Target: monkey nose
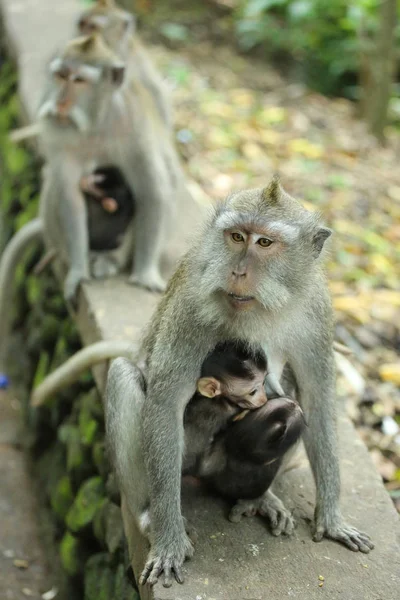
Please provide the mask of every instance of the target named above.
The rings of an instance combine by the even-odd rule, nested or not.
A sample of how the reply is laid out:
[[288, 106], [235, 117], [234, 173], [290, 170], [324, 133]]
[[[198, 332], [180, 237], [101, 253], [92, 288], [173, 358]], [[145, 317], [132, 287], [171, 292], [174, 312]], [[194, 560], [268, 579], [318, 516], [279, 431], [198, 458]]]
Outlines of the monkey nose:
[[232, 271], [232, 275], [236, 278], [242, 278], [246, 276], [246, 269], [242, 268], [237, 268]]

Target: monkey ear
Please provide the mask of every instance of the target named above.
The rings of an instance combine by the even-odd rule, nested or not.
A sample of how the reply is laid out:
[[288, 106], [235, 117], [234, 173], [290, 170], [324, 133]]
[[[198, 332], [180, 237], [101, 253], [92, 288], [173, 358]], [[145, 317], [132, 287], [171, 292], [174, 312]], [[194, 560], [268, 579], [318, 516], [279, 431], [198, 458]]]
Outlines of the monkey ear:
[[216, 379], [212, 377], [203, 377], [198, 380], [197, 385], [197, 391], [203, 396], [208, 398], [212, 398], [216, 396], [221, 395], [222, 391], [220, 382]]
[[125, 73], [125, 65], [119, 64], [121, 65], [116, 65], [111, 67], [111, 79], [113, 84], [117, 87], [121, 85], [124, 79]]
[[332, 234], [332, 230], [326, 227], [320, 227], [314, 235], [312, 243], [313, 245], [313, 251], [314, 257], [318, 257], [321, 252], [325, 242]]

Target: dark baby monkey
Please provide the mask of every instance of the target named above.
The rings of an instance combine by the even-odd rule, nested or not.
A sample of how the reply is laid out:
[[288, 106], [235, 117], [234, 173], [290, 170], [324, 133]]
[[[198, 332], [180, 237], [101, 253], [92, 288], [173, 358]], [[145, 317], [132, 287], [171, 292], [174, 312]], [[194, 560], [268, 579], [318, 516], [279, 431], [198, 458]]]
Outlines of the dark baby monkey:
[[201, 375], [197, 382], [197, 390], [187, 406], [184, 414], [185, 446], [183, 461], [183, 474], [195, 474], [200, 457], [209, 449], [215, 435], [227, 427], [229, 421], [241, 412], [241, 409], [255, 409], [264, 405], [267, 401], [264, 385], [267, 374], [267, 360], [262, 349], [251, 351], [245, 343], [240, 341], [231, 341], [218, 344], [214, 350], [206, 357], [201, 369]]
[[118, 168], [111, 166], [103, 166], [95, 169], [91, 174], [82, 177], [80, 181], [80, 188], [84, 195], [86, 201], [88, 222], [89, 242], [90, 249], [96, 251], [114, 250], [120, 246], [123, 237], [132, 220], [134, 213], [134, 197], [124, 177]]
[[[183, 473], [197, 476], [204, 480], [221, 495], [231, 500], [258, 498], [269, 488], [282, 463], [283, 456], [299, 439], [305, 424], [303, 413], [298, 403], [288, 398], [277, 397], [268, 401], [263, 384], [268, 379], [266, 358], [263, 350], [250, 351], [243, 342], [227, 342], [218, 345], [203, 363], [201, 377], [197, 383], [197, 392], [187, 406], [184, 414], [185, 448], [183, 463]], [[230, 520], [238, 520], [235, 507], [230, 514]]]

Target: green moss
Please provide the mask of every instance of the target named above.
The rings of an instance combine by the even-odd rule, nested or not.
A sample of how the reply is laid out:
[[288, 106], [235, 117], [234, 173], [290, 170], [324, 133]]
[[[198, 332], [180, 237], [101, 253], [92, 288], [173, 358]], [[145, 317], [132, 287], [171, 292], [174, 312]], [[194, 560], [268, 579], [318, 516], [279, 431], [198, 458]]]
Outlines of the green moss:
[[64, 475], [58, 482], [55, 488], [51, 494], [51, 506], [53, 511], [61, 520], [65, 519], [66, 515], [72, 504], [74, 499], [72, 486], [70, 478], [68, 475]]
[[115, 578], [113, 571], [111, 568], [111, 562], [109, 556], [105, 553], [94, 555], [88, 560], [85, 567], [84, 580], [84, 600], [110, 600], [114, 598]]
[[77, 533], [91, 524], [97, 511], [101, 508], [105, 501], [105, 491], [103, 482], [100, 477], [92, 477], [83, 483], [79, 490], [74, 502], [66, 517], [66, 523], [71, 532]]
[[60, 556], [63, 567], [69, 576], [75, 576], [82, 572], [84, 563], [85, 553], [82, 548], [82, 546], [77, 538], [67, 531], [60, 542]]

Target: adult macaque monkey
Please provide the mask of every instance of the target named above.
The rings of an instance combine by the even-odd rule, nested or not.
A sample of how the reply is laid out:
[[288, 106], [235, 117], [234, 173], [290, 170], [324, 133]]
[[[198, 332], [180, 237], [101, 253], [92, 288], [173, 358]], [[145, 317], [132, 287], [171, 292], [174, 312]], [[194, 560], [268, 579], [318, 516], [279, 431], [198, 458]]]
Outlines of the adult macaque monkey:
[[[124, 84], [125, 67], [121, 61], [106, 45], [98, 33], [69, 42], [63, 51], [50, 65], [48, 89], [39, 111], [42, 124], [42, 137], [48, 160], [45, 182], [40, 205], [40, 216], [43, 222], [47, 245], [51, 248], [55, 247], [68, 267], [64, 292], [67, 300], [74, 300], [80, 282], [89, 278], [89, 249], [85, 202], [79, 187], [80, 180], [89, 164], [111, 164], [120, 170], [136, 199], [133, 272], [130, 281], [155, 291], [162, 291], [166, 286], [160, 271], [161, 255], [165, 247], [168, 223], [180, 170], [178, 161], [169, 133], [157, 113], [151, 96], [142, 85], [131, 78]], [[127, 242], [125, 255], [121, 257], [120, 271], [128, 260], [132, 245]]]
[[80, 17], [77, 24], [79, 33], [85, 35], [99, 32], [106, 42], [108, 46], [126, 62], [128, 71], [128, 78], [132, 77], [142, 83], [152, 95], [156, 106], [162, 119], [168, 127], [172, 127], [172, 110], [165, 85], [140, 41], [136, 29], [136, 20], [134, 15], [122, 9], [112, 0], [98, 0], [89, 7]]
[[[245, 339], [251, 344], [262, 346], [268, 356], [270, 369], [279, 378], [287, 361], [296, 377], [299, 399], [308, 425], [303, 435], [316, 483], [316, 500], [314, 540], [319, 541], [324, 536], [338, 541], [355, 551], [369, 552], [373, 545], [368, 537], [343, 521], [339, 505], [340, 483], [335, 411], [335, 372], [332, 343], [333, 335], [331, 302], [321, 264], [321, 251], [331, 231], [321, 225], [317, 215], [306, 210], [282, 189], [276, 178], [267, 187], [235, 193], [216, 209], [200, 236], [183, 259], [171, 280], [142, 344], [141, 355], [146, 364], [147, 389], [141, 412], [141, 442], [146, 463], [141, 478], [146, 477], [150, 492], [151, 548], [141, 579], [154, 584], [162, 573], [168, 584], [172, 571], [178, 581], [182, 580], [181, 567], [185, 559], [193, 553], [193, 547], [186, 532], [181, 512], [180, 487], [184, 432], [183, 417], [186, 404], [193, 395], [202, 364], [206, 356], [217, 343], [229, 339]], [[110, 367], [108, 401], [118, 411], [120, 394], [132, 397], [134, 375], [131, 364], [118, 358]], [[288, 513], [283, 503], [269, 491], [260, 500], [265, 516]], [[113, 434], [124, 439], [129, 448], [130, 422], [129, 407]], [[131, 506], [129, 510], [135, 515], [137, 507]], [[135, 405], [132, 401], [130, 410], [135, 413]]]

